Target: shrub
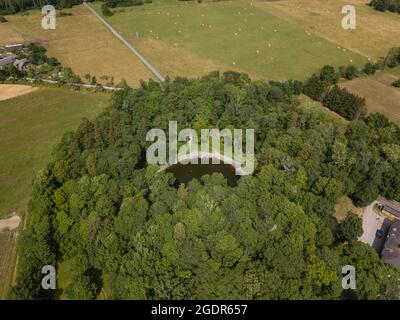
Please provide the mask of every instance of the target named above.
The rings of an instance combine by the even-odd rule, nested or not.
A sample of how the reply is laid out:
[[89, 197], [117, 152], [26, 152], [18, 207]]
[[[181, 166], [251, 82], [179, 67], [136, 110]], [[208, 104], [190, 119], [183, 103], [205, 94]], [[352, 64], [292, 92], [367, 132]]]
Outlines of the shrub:
[[32, 43], [27, 47], [28, 49], [28, 58], [30, 63], [36, 65], [40, 65], [47, 62], [48, 59], [46, 55], [46, 49], [43, 47], [42, 46]]
[[363, 73], [367, 75], [371, 75], [376, 73], [377, 67], [377, 65], [371, 63], [367, 63], [364, 67], [363, 69]]
[[103, 3], [101, 9], [102, 7], [102, 14], [105, 16], [109, 17], [113, 15], [113, 13], [110, 9], [108, 5], [105, 3]]
[[334, 67], [330, 66], [331, 65], [327, 65], [323, 67], [320, 72], [320, 80], [326, 82], [330, 84], [335, 84], [338, 82], [339, 78], [339, 74], [335, 71]]
[[303, 91], [303, 83], [301, 81], [295, 80], [288, 80], [286, 83], [287, 85], [290, 89], [291, 94], [298, 95], [300, 95]]
[[53, 67], [61, 65], [60, 64], [60, 63], [56, 58], [52, 57], [50, 58], [49, 58], [47, 62], [49, 65]]
[[350, 80], [351, 80], [357, 77], [358, 75], [358, 69], [353, 65], [349, 65], [346, 67], [341, 67], [340, 72], [342, 77], [347, 79]]
[[384, 60], [385, 66], [392, 68], [395, 67], [400, 64], [400, 48], [391, 48], [388, 53]]
[[9, 21], [3, 16], [0, 16], [0, 23], [5, 23]]
[[314, 74], [314, 75], [309, 78], [305, 83], [303, 89], [303, 93], [313, 99], [313, 100], [320, 101], [322, 100], [326, 90], [327, 90], [328, 86], [329, 85], [325, 82], [320, 80], [320, 79], [321, 78]]
[[71, 16], [74, 14], [70, 13], [69, 13], [61, 11], [61, 12], [58, 13], [58, 17], [62, 17]]
[[400, 88], [400, 79], [397, 80], [391, 84], [395, 87]]
[[[141, 0], [107, 0], [105, 3], [109, 8], [124, 7], [135, 6], [142, 5], [145, 3]], [[151, 3], [151, 1], [149, 2], [145, 2], [147, 3]]]

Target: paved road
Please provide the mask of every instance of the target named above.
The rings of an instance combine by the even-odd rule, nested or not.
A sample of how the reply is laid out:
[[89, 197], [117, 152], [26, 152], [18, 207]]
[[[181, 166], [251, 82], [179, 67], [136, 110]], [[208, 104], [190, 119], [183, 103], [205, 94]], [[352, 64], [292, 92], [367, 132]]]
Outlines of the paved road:
[[136, 55], [153, 74], [162, 82], [164, 82], [165, 78], [143, 57], [127, 40], [123, 37], [104, 19], [91, 7], [88, 3], [84, 2], [84, 6], [90, 11], [114, 34], [115, 38], [116, 37], [121, 41]]

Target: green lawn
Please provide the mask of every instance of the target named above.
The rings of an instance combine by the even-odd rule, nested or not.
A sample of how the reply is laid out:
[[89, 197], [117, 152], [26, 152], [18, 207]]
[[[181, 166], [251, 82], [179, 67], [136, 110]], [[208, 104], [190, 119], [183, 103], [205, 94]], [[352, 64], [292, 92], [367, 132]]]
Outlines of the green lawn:
[[83, 117], [94, 118], [106, 105], [110, 95], [102, 93], [94, 93], [54, 88], [42, 88], [36, 92], [13, 99], [0, 102], [0, 219], [14, 211], [21, 215], [25, 213], [26, 204], [30, 194], [32, 180], [37, 170], [45, 166], [50, 158], [52, 148], [61, 138], [66, 131], [75, 129]]
[[[337, 66], [353, 63], [360, 66], [366, 62], [365, 58], [317, 36], [309, 33], [300, 28], [251, 5], [247, 2], [239, 0], [235, 1], [207, 2], [199, 3], [195, 1], [185, 2], [173, 0], [157, 0], [151, 4], [121, 9], [115, 9], [115, 14], [107, 19], [116, 29], [133, 42], [136, 41], [134, 35], [137, 30], [143, 36], [166, 42], [172, 45], [185, 48], [203, 57], [212, 59], [240, 69], [251, 74], [270, 79], [286, 79], [290, 78], [303, 79], [326, 64]], [[93, 3], [94, 8], [100, 12], [101, 3]], [[160, 50], [159, 59], [163, 59], [163, 54]], [[158, 61], [151, 61], [156, 67]]]
[[400, 66], [397, 66], [397, 67], [390, 69], [388, 69], [388, 73], [392, 74], [400, 78]]

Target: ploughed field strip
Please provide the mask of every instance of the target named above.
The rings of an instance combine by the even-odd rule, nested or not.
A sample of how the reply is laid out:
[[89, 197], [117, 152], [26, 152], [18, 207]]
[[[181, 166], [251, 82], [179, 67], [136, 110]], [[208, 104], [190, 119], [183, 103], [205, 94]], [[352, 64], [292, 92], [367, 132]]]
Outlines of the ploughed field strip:
[[353, 93], [366, 98], [366, 105], [368, 113], [377, 112], [382, 113], [392, 121], [400, 125], [400, 89], [394, 87], [390, 84], [386, 83], [385, 78], [377, 76], [374, 77], [364, 77], [355, 79], [351, 81], [344, 82], [341, 86]]
[[[336, 66], [352, 64], [361, 66], [367, 59], [345, 48], [341, 47], [299, 27], [283, 20], [245, 1], [231, 1], [200, 3], [195, 2], [185, 3], [179, 3], [175, 1], [163, 1], [136, 7], [125, 8], [122, 10], [116, 9], [114, 15], [105, 19], [117, 30], [126, 37], [138, 34], [142, 37], [168, 43], [174, 47], [187, 49], [205, 58], [209, 58], [252, 74], [256, 74], [269, 79], [303, 79], [319, 69], [322, 65], [329, 64]], [[101, 3], [96, 3], [92, 5], [100, 14], [101, 10]], [[163, 52], [159, 51], [159, 59], [163, 60]], [[157, 67], [157, 61], [152, 61], [153, 66]], [[174, 58], [179, 60], [179, 55]]]

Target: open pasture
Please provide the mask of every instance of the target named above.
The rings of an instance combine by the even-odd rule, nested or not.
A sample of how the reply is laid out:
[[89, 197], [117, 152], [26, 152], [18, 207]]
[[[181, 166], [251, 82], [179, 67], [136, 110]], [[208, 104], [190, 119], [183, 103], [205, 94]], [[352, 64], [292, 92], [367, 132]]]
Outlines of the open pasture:
[[[246, 1], [196, 2], [182, 2], [172, 0], [168, 1], [157, 1], [151, 4], [114, 10], [115, 14], [107, 19], [121, 34], [129, 39], [133, 44], [140, 43], [141, 39], [134, 40], [137, 31], [141, 38], [167, 43], [171, 46], [188, 50], [199, 56], [263, 78], [282, 80], [291, 78], [296, 79], [303, 79], [326, 64], [330, 64], [334, 66], [353, 64], [361, 66], [367, 59], [347, 49], [340, 47], [333, 43], [269, 13]], [[182, 61], [179, 54], [172, 56], [162, 50], [158, 50], [151, 62], [157, 68], [159, 64], [178, 63]], [[93, 7], [100, 13], [101, 3], [94, 3]], [[190, 70], [190, 61], [184, 60], [184, 68]]]
[[[400, 32], [400, 19], [399, 14], [388, 12], [380, 12], [368, 6], [369, 0], [283, 0], [275, 1], [255, 0], [254, 5], [268, 13], [271, 13], [285, 20], [295, 24], [304, 29], [317, 34], [339, 45], [359, 53], [373, 60], [377, 60], [380, 56], [385, 56], [390, 48], [399, 46]], [[343, 7], [347, 5], [353, 5], [356, 10], [356, 30], [344, 30], [341, 25], [341, 21], [344, 16], [341, 12]]]

